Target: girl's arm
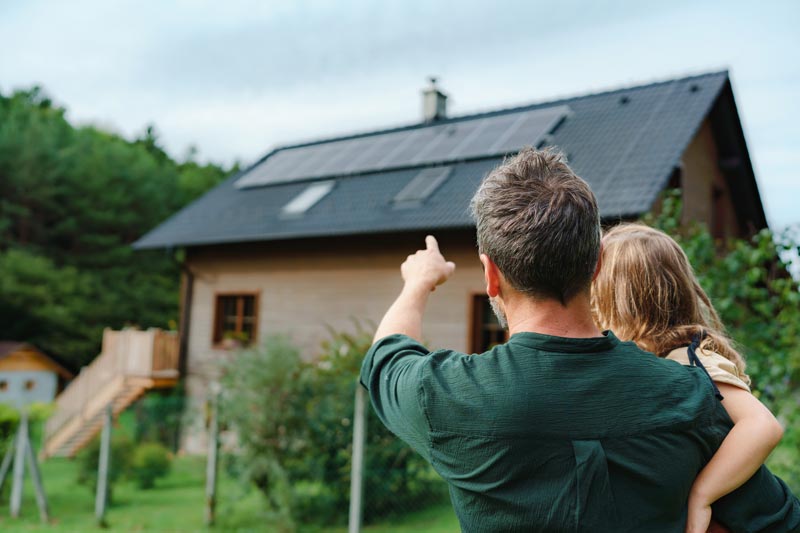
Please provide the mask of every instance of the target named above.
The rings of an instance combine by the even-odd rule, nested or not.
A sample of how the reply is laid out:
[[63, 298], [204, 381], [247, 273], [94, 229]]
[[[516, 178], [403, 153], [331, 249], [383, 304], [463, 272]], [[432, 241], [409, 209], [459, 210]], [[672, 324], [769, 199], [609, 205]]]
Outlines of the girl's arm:
[[783, 428], [773, 415], [755, 396], [736, 386], [717, 382], [718, 387], [724, 398], [722, 403], [734, 423], [733, 427], [709, 462], [698, 475], [691, 489], [688, 505], [687, 533], [706, 533], [711, 519], [711, 504], [721, 497], [740, 487], [756, 472], [779, 442], [783, 435]]

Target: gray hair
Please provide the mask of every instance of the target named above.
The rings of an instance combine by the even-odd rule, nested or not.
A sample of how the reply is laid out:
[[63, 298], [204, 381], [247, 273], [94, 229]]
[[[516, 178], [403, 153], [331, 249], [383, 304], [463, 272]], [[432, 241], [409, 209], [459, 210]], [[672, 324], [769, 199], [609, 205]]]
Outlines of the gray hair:
[[587, 184], [571, 170], [560, 151], [552, 149], [538, 150], [526, 148], [514, 157], [505, 161], [486, 176], [471, 202], [472, 215], [477, 227], [477, 238], [479, 251], [489, 256], [513, 288], [536, 298], [553, 298], [565, 304], [576, 295], [589, 289], [599, 255], [601, 234], [599, 212], [594, 195]]

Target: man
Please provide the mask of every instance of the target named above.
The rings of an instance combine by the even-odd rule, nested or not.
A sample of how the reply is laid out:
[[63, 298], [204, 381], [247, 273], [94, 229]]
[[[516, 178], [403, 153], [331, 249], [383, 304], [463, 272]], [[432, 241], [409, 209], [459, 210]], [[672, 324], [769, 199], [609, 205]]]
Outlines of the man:
[[[463, 531], [647, 531], [684, 531], [687, 495], [695, 477], [732, 426], [701, 369], [684, 367], [655, 357], [596, 328], [590, 308], [590, 283], [597, 267], [600, 245], [599, 213], [593, 193], [556, 152], [527, 149], [488, 174], [471, 202], [488, 297], [509, 332], [509, 341], [477, 356], [446, 350], [431, 352], [420, 343], [423, 312], [430, 294], [454, 272], [455, 264], [445, 261], [433, 236], [426, 237], [426, 249], [408, 257], [401, 267], [405, 287], [382, 319], [361, 370], [361, 379], [381, 420], [432, 464], [449, 485], [452, 500]], [[733, 531], [789, 531], [800, 528], [800, 506], [783, 483], [763, 468], [743, 487], [714, 504], [715, 517]]]

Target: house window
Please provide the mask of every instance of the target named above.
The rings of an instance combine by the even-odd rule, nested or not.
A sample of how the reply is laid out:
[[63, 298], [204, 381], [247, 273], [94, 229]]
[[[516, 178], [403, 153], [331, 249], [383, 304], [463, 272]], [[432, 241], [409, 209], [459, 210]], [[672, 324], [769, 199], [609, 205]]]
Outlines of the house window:
[[0, 380], [0, 392], [6, 392], [8, 389], [8, 382], [5, 380]]
[[34, 389], [36, 385], [36, 381], [28, 379], [24, 383], [24, 387], [26, 391], [30, 391]]
[[213, 341], [215, 345], [248, 345], [256, 340], [257, 306], [257, 294], [220, 294], [216, 296], [215, 317]]
[[486, 351], [495, 345], [506, 342], [507, 338], [507, 332], [501, 326], [489, 303], [489, 298], [485, 295], [473, 295], [472, 304], [472, 332], [471, 351], [474, 353], [481, 353]]

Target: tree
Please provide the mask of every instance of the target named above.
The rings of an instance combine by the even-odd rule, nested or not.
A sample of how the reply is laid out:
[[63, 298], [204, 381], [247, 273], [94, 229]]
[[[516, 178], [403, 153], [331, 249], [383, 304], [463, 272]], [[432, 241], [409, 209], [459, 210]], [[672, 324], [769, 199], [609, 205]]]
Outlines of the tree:
[[73, 127], [65, 118], [65, 109], [55, 106], [39, 87], [0, 97], [0, 261], [12, 270], [0, 273], [0, 279], [11, 292], [0, 292], [0, 316], [11, 319], [0, 323], [0, 337], [33, 342], [75, 367], [88, 363], [99, 351], [102, 328], [130, 325], [166, 327], [177, 319], [179, 267], [171, 254], [159, 251], [135, 252], [129, 245], [201, 193], [220, 182], [227, 171], [212, 164], [200, 165], [193, 161], [175, 162], [159, 145], [155, 127], [149, 126], [142, 138], [131, 141], [91, 126]]

